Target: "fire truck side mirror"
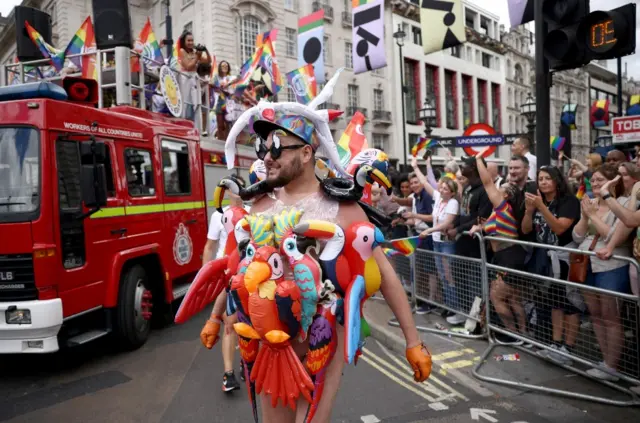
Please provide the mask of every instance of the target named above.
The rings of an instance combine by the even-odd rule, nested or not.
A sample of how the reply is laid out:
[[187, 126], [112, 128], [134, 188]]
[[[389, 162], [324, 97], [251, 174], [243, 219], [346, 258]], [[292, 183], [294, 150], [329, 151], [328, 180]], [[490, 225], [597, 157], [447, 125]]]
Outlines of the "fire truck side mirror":
[[105, 207], [107, 203], [106, 173], [104, 164], [97, 164], [95, 165], [82, 165], [82, 175], [81, 179], [82, 191], [82, 198], [84, 203], [87, 208]]

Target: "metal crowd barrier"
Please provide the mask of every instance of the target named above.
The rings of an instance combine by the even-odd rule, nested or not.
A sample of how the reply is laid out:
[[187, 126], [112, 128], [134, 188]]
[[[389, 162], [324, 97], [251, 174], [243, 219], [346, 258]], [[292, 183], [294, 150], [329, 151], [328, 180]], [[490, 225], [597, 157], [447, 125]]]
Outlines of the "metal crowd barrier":
[[[419, 331], [471, 338], [488, 338], [489, 345], [472, 371], [477, 379], [516, 388], [619, 406], [640, 406], [640, 397], [626, 386], [598, 378], [587, 373], [588, 369], [603, 369], [604, 354], [611, 361], [617, 362], [614, 376], [632, 386], [640, 386], [640, 297], [567, 281], [569, 252], [594, 256], [593, 252], [493, 237], [483, 237], [477, 234], [481, 247], [481, 259], [442, 254], [420, 249], [411, 257], [396, 257], [392, 262], [401, 280], [411, 279], [411, 291], [414, 310], [416, 299], [442, 309], [463, 315], [479, 324], [481, 333], [466, 334], [454, 329], [418, 327]], [[573, 392], [483, 375], [479, 373], [497, 347], [512, 348], [545, 360], [630, 396], [628, 401]], [[493, 240], [529, 248], [541, 248], [554, 256], [553, 277], [498, 266], [488, 262], [486, 243]], [[440, 296], [445, 279], [451, 277], [459, 293], [459, 305], [445, 303]], [[631, 257], [613, 256], [610, 260], [621, 260], [640, 273], [640, 265]], [[481, 314], [471, 313], [472, 301], [479, 294], [484, 308]], [[595, 308], [589, 308], [586, 303], [597, 301], [604, 306], [598, 316]], [[449, 262], [449, 271], [437, 262], [438, 258]], [[496, 339], [496, 334], [507, 335], [512, 341]], [[388, 325], [399, 327], [398, 321], [394, 318], [389, 320]], [[554, 341], [554, 328], [556, 332], [555, 341], [564, 341], [560, 348]]]
[[[472, 258], [441, 253], [422, 249], [418, 249], [411, 257], [397, 257], [396, 262], [401, 258], [411, 262], [411, 267], [409, 272], [411, 281], [412, 305], [415, 313], [418, 300], [439, 309], [445, 310], [464, 317], [467, 321], [464, 326], [472, 326], [472, 330], [456, 327], [450, 328], [444, 325], [437, 327], [416, 326], [419, 331], [459, 337], [470, 339], [479, 339], [486, 338], [487, 334], [482, 325], [482, 317], [481, 308], [483, 300], [486, 296], [484, 290], [487, 284], [483, 283], [484, 273], [482, 269], [483, 258]], [[387, 324], [396, 327], [400, 327], [396, 318], [391, 318]], [[395, 268], [399, 275], [403, 276], [402, 269]], [[477, 239], [482, 243], [482, 238]]]
[[[536, 352], [525, 347], [497, 342], [494, 336], [489, 336], [490, 344], [473, 370], [474, 376], [481, 380], [513, 387], [620, 406], [640, 405], [640, 400], [634, 392], [618, 384], [597, 378], [587, 373], [584, 367], [597, 368], [609, 374], [600, 365], [606, 355], [610, 360], [617, 361], [615, 376], [629, 384], [640, 385], [640, 350], [638, 346], [640, 298], [636, 296], [605, 290], [580, 283], [569, 282], [558, 277], [558, 272], [566, 278], [568, 273], [568, 262], [563, 270], [557, 267], [553, 269], [554, 277], [550, 277], [502, 267], [487, 263], [484, 267], [490, 287], [488, 304], [492, 307], [486, 307], [486, 328], [490, 334], [502, 334], [542, 349]], [[539, 357], [631, 396], [629, 402], [573, 392], [482, 375], [478, 373], [497, 346], [515, 348], [522, 352]], [[484, 237], [489, 241], [493, 240], [528, 247], [538, 248], [568, 257], [568, 253], [577, 253], [595, 257], [595, 253], [573, 249], [491, 237]], [[637, 261], [629, 257], [614, 256], [609, 260], [620, 260], [640, 271]], [[600, 316], [593, 315], [596, 309], [586, 304], [600, 304]], [[588, 314], [590, 325], [580, 324], [580, 318]], [[535, 313], [527, 313], [525, 304], [533, 305]], [[554, 342], [554, 329], [556, 333], [556, 341], [564, 341], [560, 349]], [[570, 349], [566, 349], [565, 344], [572, 344]]]

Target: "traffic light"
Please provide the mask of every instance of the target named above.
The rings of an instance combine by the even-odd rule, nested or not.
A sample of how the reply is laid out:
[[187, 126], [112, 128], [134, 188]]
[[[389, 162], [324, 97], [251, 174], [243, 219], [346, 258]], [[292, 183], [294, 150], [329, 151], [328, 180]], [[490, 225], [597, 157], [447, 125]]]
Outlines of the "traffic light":
[[578, 39], [578, 28], [581, 22], [589, 13], [589, 0], [543, 0], [543, 16], [548, 25], [548, 29], [544, 44], [544, 53], [549, 62], [550, 69], [556, 70], [573, 69], [588, 63], [582, 43]]
[[583, 43], [586, 47], [588, 57], [592, 60], [611, 59], [625, 56], [634, 53], [636, 45], [636, 4], [631, 3], [624, 6], [608, 11], [594, 11], [581, 22], [578, 28], [578, 42]]
[[636, 45], [636, 4], [632, 3], [609, 11], [596, 11], [589, 13], [589, 0], [543, 0], [543, 16], [549, 25], [544, 44], [544, 53], [549, 62], [550, 70], [563, 70], [577, 68], [587, 64], [593, 60], [603, 60], [626, 56], [634, 53]]

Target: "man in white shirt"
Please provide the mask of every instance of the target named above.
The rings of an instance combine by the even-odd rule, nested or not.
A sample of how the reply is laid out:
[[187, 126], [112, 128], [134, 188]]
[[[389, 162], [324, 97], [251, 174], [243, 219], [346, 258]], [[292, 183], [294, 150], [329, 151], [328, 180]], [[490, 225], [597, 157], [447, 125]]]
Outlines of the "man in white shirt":
[[[207, 238], [203, 254], [203, 265], [212, 260], [223, 257], [228, 236], [223, 225], [222, 220], [223, 215], [217, 211], [214, 211], [211, 216]], [[224, 370], [222, 390], [226, 393], [240, 388], [240, 383], [236, 380], [233, 368], [236, 338], [230, 323], [225, 322], [221, 346], [224, 365]], [[249, 212], [249, 207], [244, 206], [240, 197], [235, 195], [228, 190], [225, 194], [229, 197], [230, 205], [223, 208], [223, 213], [230, 207], [242, 207]], [[221, 322], [218, 316], [211, 315], [209, 322], [219, 325]], [[212, 348], [217, 339], [217, 335], [214, 339], [209, 340], [205, 347]], [[241, 368], [240, 374], [243, 381], [244, 379], [244, 369]], [[223, 319], [228, 319], [225, 313]]]
[[511, 148], [512, 154], [514, 156], [522, 156], [526, 157], [529, 163], [528, 178], [535, 181], [537, 178], [537, 157], [530, 152], [530, 141], [526, 138], [518, 138], [513, 144]]

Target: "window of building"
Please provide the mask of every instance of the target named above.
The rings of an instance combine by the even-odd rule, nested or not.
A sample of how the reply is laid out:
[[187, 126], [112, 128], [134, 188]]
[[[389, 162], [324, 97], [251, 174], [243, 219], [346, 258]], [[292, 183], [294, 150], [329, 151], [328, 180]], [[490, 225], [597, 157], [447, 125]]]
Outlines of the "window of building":
[[125, 167], [127, 178], [127, 183], [129, 196], [134, 197], [155, 196], [154, 172], [150, 151], [133, 148], [129, 148], [124, 150]]
[[[290, 102], [295, 102], [297, 101], [294, 90], [290, 87], [292, 86], [287, 86], [286, 94], [287, 96], [287, 101]], [[318, 92], [320, 92], [319, 90]]]
[[183, 7], [187, 6], [195, 1], [196, 0], [182, 0], [182, 5]]
[[353, 108], [359, 107], [359, 89], [358, 85], [350, 84], [348, 86], [348, 107]]
[[330, 37], [327, 35], [324, 36], [323, 55], [324, 63], [327, 64], [331, 64], [331, 48]]
[[474, 28], [475, 22], [476, 13], [472, 11], [468, 10], [465, 10], [465, 25], [470, 28]]
[[478, 123], [488, 123], [487, 108], [487, 102], [486, 81], [478, 80]]
[[417, 122], [418, 114], [417, 104], [418, 98], [418, 90], [416, 84], [416, 79], [417, 79], [415, 62], [409, 60], [405, 60], [404, 67], [404, 79], [406, 88], [405, 99], [406, 121], [409, 122]]
[[458, 45], [451, 48], [451, 55], [458, 58], [461, 58], [461, 52], [462, 50], [460, 45]]
[[292, 28], [285, 28], [285, 52], [286, 56], [291, 57], [297, 57], [297, 30]]
[[255, 43], [256, 37], [262, 32], [262, 24], [255, 16], [247, 15], [242, 17], [240, 23], [240, 38], [241, 60], [242, 63], [249, 59], [254, 52], [255, 48]]
[[492, 125], [494, 129], [498, 132], [502, 132], [501, 125], [501, 103], [500, 99], [501, 95], [501, 89], [500, 85], [496, 84], [491, 84], [491, 93], [492, 115]]
[[510, 115], [508, 119], [509, 125], [509, 133], [512, 134], [515, 132], [513, 122], [513, 117], [511, 116]]
[[462, 93], [463, 115], [463, 124], [465, 128], [472, 123], [473, 117], [473, 87], [472, 85], [473, 81], [472, 77], [463, 74], [462, 79]]
[[296, 12], [297, 10], [297, 0], [285, 0], [284, 3], [284, 8], [289, 11]]
[[379, 111], [385, 110], [384, 109], [384, 94], [383, 90], [379, 89], [374, 89], [373, 91], [374, 103], [374, 110]]
[[373, 136], [373, 143], [372, 148], [378, 149], [384, 151], [388, 148], [389, 142], [389, 135], [387, 134], [378, 134], [374, 133]]
[[[440, 112], [440, 97], [438, 87], [438, 68], [430, 65], [425, 65], [425, 98], [428, 98], [436, 108], [437, 126], [440, 126], [440, 122], [441, 117]], [[423, 101], [420, 101], [421, 106]]]
[[446, 71], [445, 74], [445, 92], [446, 98], [445, 102], [446, 106], [446, 127], [449, 129], [457, 129], [456, 102], [457, 97], [456, 94], [456, 82], [455, 80], [456, 76], [454, 72]]
[[190, 168], [188, 145], [183, 142], [179, 142], [163, 140], [162, 145], [163, 170], [164, 184], [164, 192], [168, 195], [188, 195], [191, 193]]
[[345, 42], [345, 49], [344, 53], [345, 61], [345, 67], [349, 69], [353, 68], [353, 61], [352, 52], [353, 46], [351, 42]]
[[422, 45], [422, 41], [421, 28], [414, 26], [411, 27], [413, 45], [414, 44], [418, 45]]
[[483, 52], [482, 55], [482, 66], [487, 68], [491, 68], [491, 55]]
[[188, 23], [184, 25], [183, 29], [183, 33], [186, 32], [193, 32], [193, 22], [188, 22]]

